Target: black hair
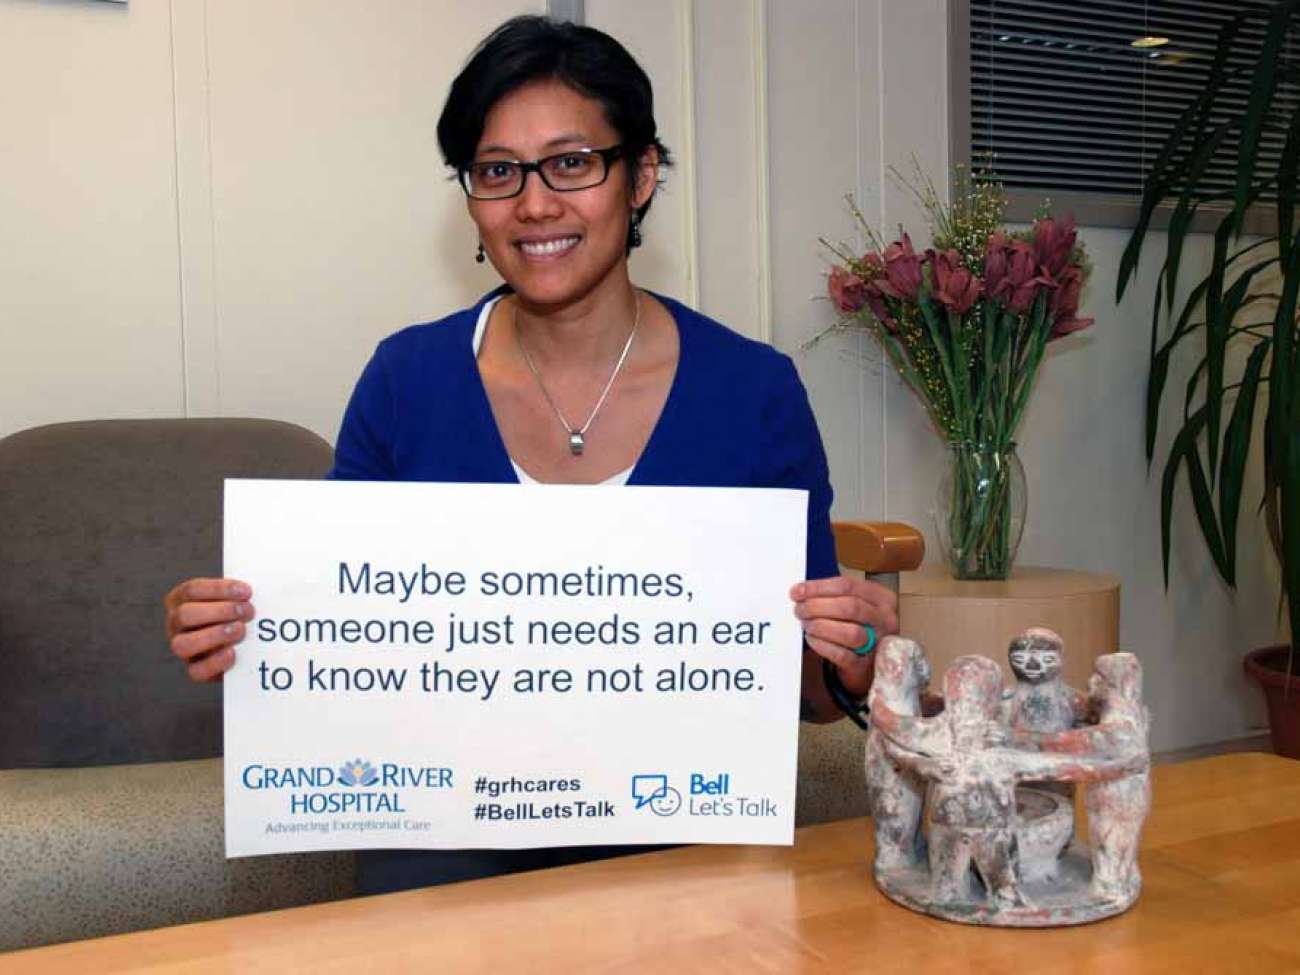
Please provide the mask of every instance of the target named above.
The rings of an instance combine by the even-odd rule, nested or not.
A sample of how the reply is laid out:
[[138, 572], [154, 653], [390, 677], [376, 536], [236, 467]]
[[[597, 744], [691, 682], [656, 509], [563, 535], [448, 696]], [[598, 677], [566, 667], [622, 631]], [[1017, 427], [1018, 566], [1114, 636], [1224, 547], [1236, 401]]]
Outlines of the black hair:
[[[656, 147], [661, 165], [672, 165], [669, 150], [658, 138], [650, 79], [629, 52], [613, 38], [597, 29], [540, 16], [528, 15], [513, 18], [495, 29], [477, 48], [453, 82], [438, 123], [437, 135], [445, 163], [459, 171], [472, 163], [489, 111], [500, 99], [531, 82], [552, 78], [599, 102], [610, 125], [617, 131], [631, 173], [646, 149]], [[639, 208], [629, 228], [628, 249], [634, 246], [636, 230], [649, 209], [652, 198]]]

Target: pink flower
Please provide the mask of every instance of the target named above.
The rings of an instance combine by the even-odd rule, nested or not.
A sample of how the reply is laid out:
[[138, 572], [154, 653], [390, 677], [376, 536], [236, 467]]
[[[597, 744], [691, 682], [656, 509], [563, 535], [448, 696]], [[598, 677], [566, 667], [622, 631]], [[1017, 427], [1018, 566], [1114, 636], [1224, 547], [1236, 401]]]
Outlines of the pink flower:
[[853, 314], [862, 308], [866, 301], [864, 292], [865, 283], [860, 277], [841, 266], [834, 266], [831, 271], [828, 282], [828, 292], [837, 310], [843, 314]]
[[1059, 221], [1050, 217], [1039, 220], [1033, 227], [1033, 248], [1035, 260], [1049, 276], [1057, 280], [1070, 262], [1075, 245], [1077, 235], [1075, 222], [1073, 216], [1067, 216]]
[[1006, 235], [999, 231], [991, 235], [986, 248], [984, 280], [986, 295], [993, 300], [1003, 304], [1014, 289], [1009, 278], [1011, 245]]
[[1015, 314], [1025, 314], [1032, 308], [1040, 290], [1054, 285], [1053, 279], [1041, 273], [1033, 251], [1028, 243], [1017, 240], [1011, 242], [1009, 255], [1008, 268], [1003, 290], [1007, 306]]
[[890, 296], [901, 300], [914, 301], [919, 293], [922, 281], [922, 260], [915, 252], [909, 237], [905, 232], [901, 239], [886, 248], [883, 256], [884, 280], [878, 284], [882, 292]]
[[953, 313], [960, 315], [965, 314], [981, 296], [983, 288], [981, 280], [963, 266], [958, 252], [954, 250], [938, 253], [931, 250], [926, 252], [934, 273], [935, 297]]
[[898, 324], [896, 320], [890, 313], [885, 300], [885, 295], [879, 282], [874, 282], [867, 285], [864, 290], [866, 302], [872, 314], [888, 332], [898, 334]]
[[1048, 340], [1060, 338], [1086, 328], [1093, 324], [1094, 319], [1077, 317], [1082, 285], [1082, 273], [1078, 265], [1069, 265], [1063, 272], [1057, 283], [1057, 287], [1052, 296], [1050, 310], [1052, 317], [1052, 327]]

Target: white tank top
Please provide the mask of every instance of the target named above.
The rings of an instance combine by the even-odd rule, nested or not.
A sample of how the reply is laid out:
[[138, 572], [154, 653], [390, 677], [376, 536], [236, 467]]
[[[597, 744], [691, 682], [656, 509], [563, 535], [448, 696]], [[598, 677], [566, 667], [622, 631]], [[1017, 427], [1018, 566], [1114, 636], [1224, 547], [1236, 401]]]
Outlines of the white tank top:
[[[477, 360], [490, 315], [492, 309], [501, 296], [497, 296], [486, 302], [480, 312], [472, 338], [472, 351]], [[609, 478], [597, 483], [601, 485], [611, 485], [620, 486], [626, 484], [636, 464], [626, 469], [613, 475]], [[521, 484], [534, 484], [543, 483], [530, 475], [511, 457], [510, 462]]]

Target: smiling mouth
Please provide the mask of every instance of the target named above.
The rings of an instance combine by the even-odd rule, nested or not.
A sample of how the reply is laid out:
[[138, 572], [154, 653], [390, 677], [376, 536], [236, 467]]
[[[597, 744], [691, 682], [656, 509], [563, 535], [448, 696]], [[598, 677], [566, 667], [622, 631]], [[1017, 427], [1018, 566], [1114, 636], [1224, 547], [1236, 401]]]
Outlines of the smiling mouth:
[[559, 237], [541, 241], [522, 241], [516, 244], [526, 257], [534, 259], [551, 259], [563, 255], [575, 247], [579, 242], [581, 238], [576, 235], [573, 236]]

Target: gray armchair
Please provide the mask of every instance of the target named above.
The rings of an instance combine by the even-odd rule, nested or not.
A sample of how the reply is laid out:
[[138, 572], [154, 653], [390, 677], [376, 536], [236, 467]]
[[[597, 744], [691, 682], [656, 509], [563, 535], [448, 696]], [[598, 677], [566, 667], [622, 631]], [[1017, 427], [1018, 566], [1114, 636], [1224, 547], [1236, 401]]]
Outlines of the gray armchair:
[[220, 686], [191, 684], [170, 653], [162, 626], [161, 597], [172, 584], [190, 576], [221, 574], [221, 486], [224, 476], [320, 476], [330, 467], [331, 447], [315, 434], [290, 424], [257, 419], [94, 420], [34, 428], [0, 439], [0, 776], [0, 950], [318, 901], [348, 895], [353, 889], [351, 854], [223, 859]]

